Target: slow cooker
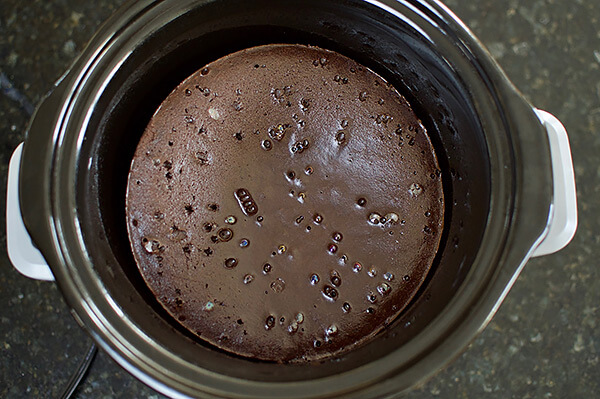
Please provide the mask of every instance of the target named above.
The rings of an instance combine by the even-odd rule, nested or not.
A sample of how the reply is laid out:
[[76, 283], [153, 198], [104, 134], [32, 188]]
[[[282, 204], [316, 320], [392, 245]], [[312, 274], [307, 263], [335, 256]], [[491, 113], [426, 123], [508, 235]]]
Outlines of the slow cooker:
[[[556, 117], [532, 107], [514, 88], [483, 46], [444, 5], [434, 0], [255, 0], [144, 0], [128, 2], [103, 25], [74, 64], [35, 111], [24, 143], [17, 148], [10, 163], [7, 210], [8, 248], [13, 266], [29, 277], [56, 281], [79, 324], [124, 368], [156, 390], [172, 397], [255, 398], [393, 397], [429, 377], [459, 353], [490, 320], [528, 259], [560, 250], [573, 238], [577, 223], [575, 185], [567, 133]], [[125, 190], [130, 162], [138, 141], [155, 109], [177, 84], [206, 63], [243, 48], [270, 43], [304, 43], [334, 50], [370, 67], [399, 89], [412, 105], [431, 136], [442, 171], [446, 210], [442, 243], [429, 276], [407, 309], [386, 329], [363, 347], [317, 363], [281, 364], [254, 361], [229, 355], [199, 341], [169, 317], [145, 286], [131, 254], [125, 223]]]

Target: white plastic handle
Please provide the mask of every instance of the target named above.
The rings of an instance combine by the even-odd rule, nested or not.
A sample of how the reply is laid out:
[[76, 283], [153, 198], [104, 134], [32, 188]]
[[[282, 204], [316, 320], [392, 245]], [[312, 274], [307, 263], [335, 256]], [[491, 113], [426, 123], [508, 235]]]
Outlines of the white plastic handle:
[[560, 121], [551, 114], [543, 110], [535, 109], [536, 114], [548, 132], [551, 154], [553, 182], [553, 201], [548, 221], [547, 235], [533, 252], [534, 257], [551, 254], [564, 248], [572, 239], [577, 228], [578, 218], [575, 179], [568, 136], [566, 130]]
[[[548, 132], [551, 153], [553, 181], [554, 185], [553, 194], [553, 201], [550, 212], [546, 236], [534, 251], [532, 256], [536, 257], [550, 254], [558, 251], [565, 247], [573, 238], [577, 227], [577, 206], [575, 180], [568, 136], [565, 128], [557, 118], [545, 111], [535, 109], [536, 114]], [[53, 281], [54, 277], [43, 256], [33, 243], [23, 223], [20, 209], [18, 185], [21, 155], [23, 144], [21, 143], [15, 150], [10, 160], [7, 193], [6, 221], [7, 225], [7, 240], [8, 254], [12, 264], [19, 272], [28, 277], [40, 280]]]
[[22, 219], [19, 198], [19, 179], [20, 165], [23, 143], [21, 143], [12, 154], [9, 165], [7, 191], [6, 221], [7, 225], [7, 246], [9, 259], [15, 268], [22, 274], [33, 279], [49, 281], [54, 281], [54, 277], [50, 269], [42, 255], [33, 243], [27, 231]]

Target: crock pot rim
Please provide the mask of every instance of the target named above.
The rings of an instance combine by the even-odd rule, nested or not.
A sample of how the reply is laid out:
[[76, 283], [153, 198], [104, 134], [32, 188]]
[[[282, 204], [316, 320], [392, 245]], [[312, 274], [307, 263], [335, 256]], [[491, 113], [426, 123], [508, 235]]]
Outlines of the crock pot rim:
[[[58, 171], [58, 164], [75, 164], [72, 154], [64, 155], [64, 148], [56, 148], [56, 143], [66, 138], [65, 131], [69, 123], [67, 114], [57, 118], [61, 123], [52, 123], [56, 128], [51, 139], [50, 154], [43, 147], [48, 144], [35, 143], [31, 140], [26, 142], [22, 166], [23, 170], [27, 170], [28, 160], [39, 158], [39, 154], [45, 154], [44, 161], [49, 167], [37, 179], [51, 195], [33, 206], [31, 196], [21, 195], [25, 222], [35, 242], [40, 247], [57, 278], [59, 285], [69, 304], [83, 321], [84, 326], [105, 349], [121, 355], [120, 363], [131, 371], [142, 369], [148, 374], [150, 368], [139, 355], [132, 352], [126, 357], [127, 345], [121, 345], [112, 334], [116, 334], [110, 324], [102, 321], [103, 311], [98, 309], [78, 271], [73, 265], [78, 263], [64, 241], [64, 236], [69, 235], [77, 241], [83, 242], [76, 228], [62, 222], [73, 220], [68, 217], [58, 217], [62, 214], [66, 215], [74, 209], [65, 209], [64, 199], [58, 187], [64, 177]], [[111, 37], [121, 30], [114, 26], [127, 26], [130, 20], [140, 18], [161, 5], [148, 2], [128, 3], [119, 15], [114, 17], [105, 24], [48, 100], [38, 108], [31, 132], [44, 120], [48, 121], [55, 117], [57, 105], [66, 110], [73, 106], [70, 97], [89, 70], [95, 57], [101, 57], [101, 52], [108, 44]], [[540, 224], [536, 232], [527, 231], [527, 240], [520, 244], [520, 251], [513, 251], [513, 259], [504, 261], [511, 264], [496, 276], [489, 276], [488, 283], [496, 288], [488, 293], [487, 299], [481, 303], [469, 326], [470, 333], [461, 336], [462, 346], [474, 337], [474, 333], [483, 328], [495, 310], [527, 258], [528, 251], [543, 231], [548, 213], [541, 206], [536, 216]], [[528, 112], [518, 110], [519, 106], [528, 105], [516, 92], [479, 43], [445, 8], [436, 2], [412, 1], [411, 3], [427, 8], [446, 18], [446, 23], [454, 26], [459, 37], [469, 51], [483, 63], [484, 72], [489, 75], [500, 100], [498, 113], [508, 112], [508, 108], [516, 108], [509, 111], [526, 121]], [[504, 238], [511, 239], [509, 232], [513, 232], [513, 239], [523, 233], [511, 220], [520, 216], [512, 213], [512, 205], [508, 205], [505, 221], [511, 228]], [[526, 177], [518, 176], [516, 166], [512, 165], [515, 175], [515, 185], [522, 185]], [[23, 194], [28, 190], [26, 186], [32, 178], [22, 180], [20, 190]], [[387, 7], [398, 7], [405, 2], [397, 3], [386, 1]], [[118, 304], [107, 304], [118, 315]], [[514, 197], [514, 201], [524, 203], [528, 198]], [[161, 381], [177, 382], [163, 374]], [[456, 355], [455, 350], [444, 354], [447, 358]], [[39, 223], [39, 215], [44, 215], [44, 223]], [[102, 286], [96, 286], [97, 291], [102, 293]], [[515, 159], [522, 162], [517, 153]], [[515, 127], [505, 126], [515, 131]], [[36, 209], [43, 211], [34, 214]], [[373, 5], [380, 4], [372, 0]], [[514, 192], [515, 187], [509, 189]]]

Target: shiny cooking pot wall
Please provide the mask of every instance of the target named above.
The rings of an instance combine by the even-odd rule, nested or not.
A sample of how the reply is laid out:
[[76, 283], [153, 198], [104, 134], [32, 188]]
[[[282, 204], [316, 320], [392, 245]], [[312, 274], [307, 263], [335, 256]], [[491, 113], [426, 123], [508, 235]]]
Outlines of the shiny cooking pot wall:
[[[224, 2], [209, 2], [171, 21], [134, 49], [103, 90], [92, 112], [78, 159], [77, 186], [77, 206], [82, 235], [100, 281], [117, 306], [138, 328], [166, 349], [189, 362], [225, 375], [264, 381], [300, 380], [338, 373], [372, 361], [405, 344], [441, 312], [459, 288], [477, 252], [486, 222], [490, 198], [489, 159], [485, 140], [468, 89], [432, 43], [408, 22], [392, 17], [365, 2], [308, 0], [290, 2], [233, 0]], [[441, 168], [445, 193], [446, 215], [441, 247], [430, 275], [411, 305], [393, 324], [368, 344], [337, 359], [324, 361], [328, 367], [309, 367], [305, 365], [282, 365], [254, 362], [251, 368], [246, 366], [250, 360], [235, 357], [219, 351], [189, 333], [167, 314], [154, 298], [139, 273], [130, 250], [125, 221], [125, 194], [128, 170], [136, 145], [156, 108], [179, 83], [206, 63], [237, 50], [267, 43], [298, 43], [314, 45], [337, 51], [369, 67], [389, 81], [408, 99], [427, 128], [435, 147]]]

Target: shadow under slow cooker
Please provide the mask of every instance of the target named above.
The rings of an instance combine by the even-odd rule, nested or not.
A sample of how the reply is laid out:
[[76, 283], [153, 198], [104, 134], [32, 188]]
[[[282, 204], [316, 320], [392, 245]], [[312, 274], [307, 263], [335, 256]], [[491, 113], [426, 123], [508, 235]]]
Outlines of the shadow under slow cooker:
[[[260, 381], [290, 381], [316, 378], [340, 373], [377, 359], [406, 344], [440, 314], [459, 288], [477, 253], [486, 223], [490, 199], [489, 155], [478, 117], [467, 88], [431, 42], [414, 26], [388, 15], [366, 3], [355, 1], [311, 2], [269, 2], [269, 13], [264, 13], [258, 2], [230, 1], [225, 14], [218, 3], [209, 2], [200, 9], [188, 12], [171, 21], [144, 43], [140, 43], [115, 73], [96, 105], [81, 149], [77, 180], [79, 221], [88, 253], [103, 286], [128, 319], [155, 342], [188, 362], [221, 374]], [[125, 196], [128, 171], [137, 144], [153, 113], [170, 92], [183, 80], [205, 64], [232, 52], [257, 45], [271, 43], [297, 43], [313, 45], [339, 52], [369, 67], [390, 82], [407, 98], [426, 127], [434, 145], [441, 168], [446, 207], [442, 242], [432, 270], [416, 297], [399, 318], [366, 345], [338, 357], [323, 361], [328, 367], [315, 367], [311, 364], [277, 364], [252, 361], [221, 352], [195, 337], [168, 315], [147, 287], [134, 262], [126, 229]], [[253, 367], [243, 367], [251, 361]]]

